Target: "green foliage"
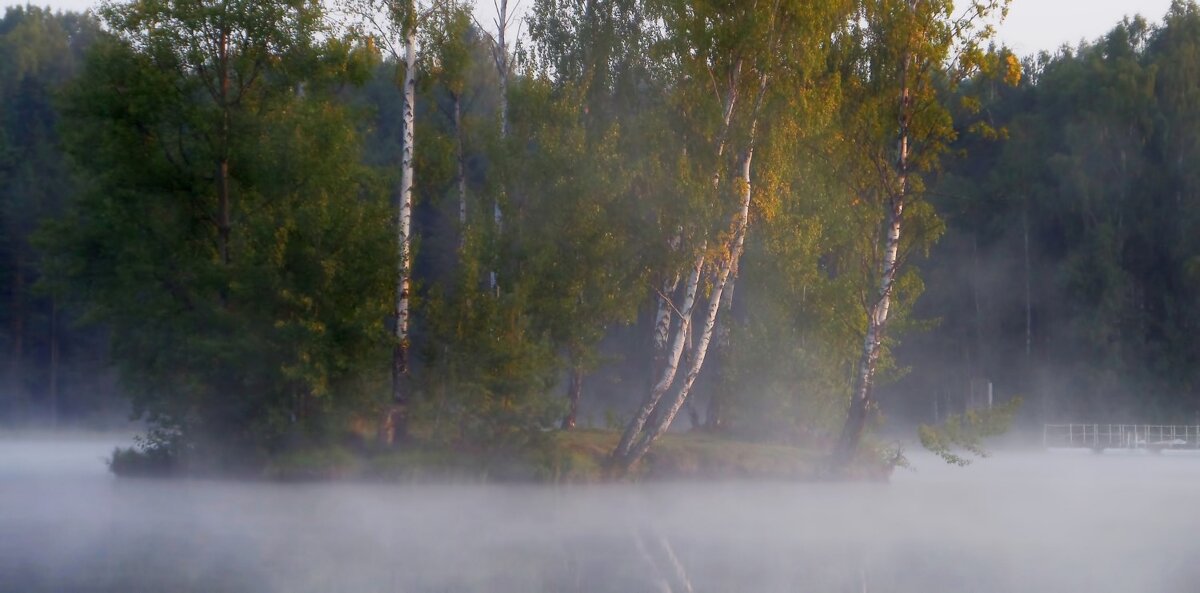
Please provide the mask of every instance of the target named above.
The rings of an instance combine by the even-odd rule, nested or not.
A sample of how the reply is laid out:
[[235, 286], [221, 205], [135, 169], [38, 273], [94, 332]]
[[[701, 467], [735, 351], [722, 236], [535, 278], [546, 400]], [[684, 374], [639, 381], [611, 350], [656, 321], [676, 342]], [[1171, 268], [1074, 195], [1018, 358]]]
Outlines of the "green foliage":
[[971, 462], [970, 458], [960, 454], [959, 449], [979, 457], [987, 457], [988, 453], [983, 447], [983, 442], [987, 437], [998, 436], [1007, 431], [1022, 403], [1022, 398], [1017, 397], [990, 409], [969, 410], [962, 414], [949, 415], [942, 424], [934, 426], [922, 424], [918, 427], [918, 435], [921, 443], [926, 449], [940, 457], [948, 463], [961, 466], [967, 465]]
[[[325, 438], [338, 413], [371, 405], [370, 394], [359, 392], [361, 373], [378, 365], [386, 345], [379, 325], [390, 302], [392, 254], [386, 204], [371, 172], [360, 164], [359, 141], [347, 111], [323, 93], [321, 76], [296, 77], [291, 69], [304, 71], [314, 47], [312, 23], [319, 17], [300, 8], [261, 5], [245, 14], [220, 12], [220, 6], [164, 6], [144, 3], [109, 7], [106, 13], [116, 34], [99, 42], [66, 98], [67, 146], [86, 182], [67, 216], [47, 229], [55, 277], [86, 310], [85, 319], [111, 328], [113, 358], [136, 408], [153, 426], [179, 431], [183, 445], [198, 446], [205, 456], [236, 458], [241, 450], [275, 450], [288, 441]], [[237, 101], [210, 92], [218, 57], [201, 50], [214, 22], [241, 31], [229, 73], [237, 83]], [[222, 160], [229, 162], [228, 262], [221, 256], [220, 189], [212, 174]], [[174, 25], [169, 32], [156, 27], [164, 18]]]

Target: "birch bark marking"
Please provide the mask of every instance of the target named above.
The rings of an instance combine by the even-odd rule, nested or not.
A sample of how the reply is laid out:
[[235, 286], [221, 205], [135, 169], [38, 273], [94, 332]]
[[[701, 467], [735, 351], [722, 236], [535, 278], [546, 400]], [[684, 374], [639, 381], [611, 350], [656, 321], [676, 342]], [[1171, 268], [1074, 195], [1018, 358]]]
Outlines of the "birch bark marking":
[[414, 128], [416, 73], [416, 26], [408, 26], [405, 32], [405, 66], [401, 176], [397, 233], [400, 259], [395, 300], [395, 343], [393, 348], [392, 375], [392, 400], [383, 420], [380, 432], [381, 445], [390, 446], [398, 438], [403, 439], [407, 437], [408, 392], [407, 387], [409, 339], [408, 335], [411, 264], [411, 224], [413, 176]]
[[647, 420], [662, 397], [673, 383], [684, 347], [685, 337], [691, 321], [691, 315], [698, 289], [700, 275], [704, 266], [705, 258], [703, 246], [701, 254], [697, 256], [689, 275], [684, 298], [679, 314], [681, 318], [680, 326], [673, 337], [661, 375], [628, 425], [619, 444], [612, 454], [613, 460], [624, 467], [629, 466], [624, 461], [634, 441], [642, 431]]
[[[661, 290], [657, 296], [657, 309], [655, 319], [653, 342], [653, 359], [649, 387], [652, 387], [665, 364], [669, 338], [674, 309], [674, 304], [671, 300], [672, 295], [676, 292], [680, 279], [680, 274], [676, 271], [671, 278], [664, 279]], [[682, 230], [680, 226], [668, 244], [672, 252], [678, 251], [682, 240]]]
[[[897, 176], [896, 186], [889, 197], [888, 223], [883, 260], [881, 266], [878, 298], [868, 311], [868, 322], [848, 415], [834, 452], [833, 460], [835, 469], [845, 466], [856, 454], [864, 429], [873, 394], [873, 380], [889, 310], [897, 269], [902, 220], [907, 188], [911, 91], [908, 79], [913, 54], [909, 50], [903, 57], [899, 98]], [[911, 0], [909, 9], [915, 9], [916, 0]]]

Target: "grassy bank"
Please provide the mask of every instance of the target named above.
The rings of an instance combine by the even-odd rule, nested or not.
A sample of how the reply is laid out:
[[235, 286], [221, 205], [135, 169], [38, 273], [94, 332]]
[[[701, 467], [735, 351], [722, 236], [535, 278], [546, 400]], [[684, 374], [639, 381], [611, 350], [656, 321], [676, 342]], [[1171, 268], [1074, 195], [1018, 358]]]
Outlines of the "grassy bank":
[[[258, 477], [283, 481], [366, 480], [388, 481], [592, 483], [621, 480], [705, 480], [758, 479], [792, 481], [812, 481], [825, 479], [826, 450], [739, 441], [706, 433], [665, 434], [638, 465], [626, 474], [615, 474], [606, 462], [620, 435], [616, 431], [576, 430], [552, 433], [541, 446], [501, 454], [493, 451], [468, 449], [417, 441], [386, 451], [334, 446], [302, 448], [264, 458]], [[156, 456], [132, 450], [117, 450], [110, 462], [114, 473], [125, 476], [172, 475], [192, 473]], [[887, 480], [892, 468], [873, 452], [867, 452], [841, 477], [859, 480]]]

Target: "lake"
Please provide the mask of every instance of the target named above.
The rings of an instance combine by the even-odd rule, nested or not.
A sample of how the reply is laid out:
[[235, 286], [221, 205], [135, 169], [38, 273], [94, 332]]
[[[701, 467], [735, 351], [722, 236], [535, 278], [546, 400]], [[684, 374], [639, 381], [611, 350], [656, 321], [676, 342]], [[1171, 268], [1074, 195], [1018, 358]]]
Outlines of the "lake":
[[1000, 453], [965, 468], [950, 467], [928, 456], [914, 456], [915, 471], [898, 470], [891, 484], [687, 483], [554, 487], [530, 486], [251, 483], [211, 480], [115, 479], [102, 463], [120, 437], [0, 435], [0, 590], [19, 592], [306, 592], [310, 591], [469, 592], [729, 592], [822, 591], [921, 592], [942, 591], [1153, 592], [1196, 591], [1200, 583], [1200, 456], [1168, 452], [1162, 455], [1076, 451]]

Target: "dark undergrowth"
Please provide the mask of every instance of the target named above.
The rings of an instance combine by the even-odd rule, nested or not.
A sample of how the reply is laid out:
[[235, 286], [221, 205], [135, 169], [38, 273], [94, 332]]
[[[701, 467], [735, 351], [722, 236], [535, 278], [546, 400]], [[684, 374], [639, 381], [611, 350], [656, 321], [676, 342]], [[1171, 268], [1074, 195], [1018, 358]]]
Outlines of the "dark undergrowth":
[[[802, 448], [784, 445], [744, 442], [702, 432], [665, 435], [636, 467], [621, 473], [613, 471], [607, 460], [619, 437], [619, 432], [600, 430], [576, 430], [549, 434], [542, 444], [506, 452], [439, 443], [418, 438], [384, 450], [353, 444], [296, 447], [273, 455], [260, 455], [252, 471], [247, 463], [232, 471], [223, 471], [220, 464], [188, 462], [162, 448], [141, 446], [115, 450], [109, 462], [113, 472], [120, 476], [229, 475], [281, 481], [315, 481], [346, 480], [413, 482], [468, 482], [594, 483], [613, 481], [664, 480], [749, 480], [810, 481], [827, 480], [834, 476], [827, 468], [828, 452], [823, 448]], [[886, 481], [899, 458], [892, 452], [881, 452], [868, 447], [850, 467], [836, 473], [836, 479]]]

